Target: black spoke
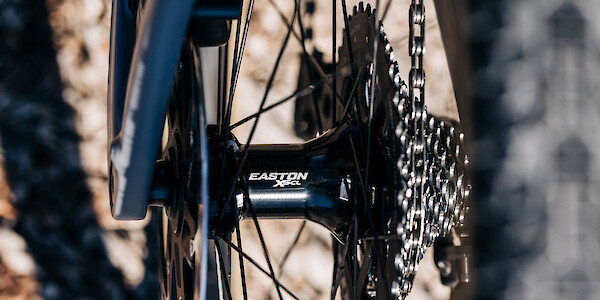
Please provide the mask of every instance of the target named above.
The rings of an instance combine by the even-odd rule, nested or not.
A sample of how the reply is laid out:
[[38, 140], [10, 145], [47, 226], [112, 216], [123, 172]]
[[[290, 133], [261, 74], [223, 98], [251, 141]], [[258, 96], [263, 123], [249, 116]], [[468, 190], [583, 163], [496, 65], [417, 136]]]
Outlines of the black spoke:
[[218, 94], [217, 98], [218, 100], [217, 115], [217, 119], [218, 131], [223, 130], [225, 122], [224, 118], [226, 113], [224, 105], [226, 105], [227, 101], [227, 74], [228, 56], [229, 42], [224, 45], [219, 47], [219, 57], [218, 76], [219, 76], [218, 83]]
[[[318, 87], [327, 82], [331, 79], [331, 80], [335, 81], [335, 76], [327, 75], [326, 79], [322, 79], [297, 90], [291, 94], [280, 100], [272, 104], [253, 114], [246, 117], [230, 126], [232, 130], [240, 126], [257, 117], [258, 115], [268, 111], [291, 100], [296, 98], [303, 97], [315, 91]], [[366, 64], [362, 64], [364, 65], [359, 69], [361, 70], [357, 77], [354, 81], [351, 91], [344, 105], [343, 113], [340, 115], [350, 118], [349, 113], [349, 109], [354, 102], [350, 100], [353, 99], [359, 85], [360, 81], [364, 76]]]
[[375, 241], [368, 243], [365, 240], [365, 244], [368, 246], [364, 250], [362, 264], [358, 273], [357, 281], [355, 283], [356, 287], [360, 287], [362, 293], [362, 290], [366, 284], [366, 279], [367, 281], [369, 271], [372, 266], [372, 258], [374, 249], [373, 244]]
[[295, 239], [291, 245], [286, 252], [279, 265], [279, 277], [281, 277], [283, 273], [283, 268], [292, 251], [296, 246], [305, 227], [307, 223], [304, 219], [297, 234]]
[[[259, 107], [259, 112], [263, 109], [268, 95], [270, 91], [275, 76], [283, 54], [289, 40], [290, 35], [293, 30], [293, 25], [296, 18], [297, 11], [299, 7], [300, 0], [296, 0], [294, 11], [292, 16], [292, 20], [288, 27], [288, 29], [285, 38], [278, 54], [277, 59], [274, 66], [266, 86], [265, 92]], [[227, 198], [227, 203], [230, 203], [231, 207], [236, 205], [232, 202], [234, 200], [233, 195], [235, 189], [236, 181], [235, 179], [239, 178], [250, 148], [250, 143], [255, 133], [259, 119], [262, 114], [258, 114], [255, 119], [246, 143], [239, 163], [234, 176], [234, 180], [229, 190]], [[225, 208], [221, 213], [220, 218], [221, 222], [225, 212]]]
[[311, 95], [313, 106], [315, 110], [317, 125], [317, 136], [318, 136], [323, 133], [324, 129], [321, 118], [322, 116], [321, 114], [319, 105], [318, 100], [313, 93]]
[[360, 168], [360, 165], [357, 152], [356, 151], [356, 147], [354, 142], [354, 138], [350, 135], [349, 139], [351, 146], [352, 153], [357, 175], [358, 175], [359, 180], [361, 187], [362, 195], [365, 202], [368, 199], [366, 191], [365, 183], [363, 179], [362, 172]]
[[[302, 42], [301, 37], [295, 32], [297, 31], [292, 30], [292, 34], [293, 34], [297, 41], [299, 41], [302, 47], [303, 52], [307, 57], [312, 66], [317, 72], [319, 76], [323, 79], [329, 78], [328, 77], [323, 70], [319, 63], [313, 55], [309, 54], [305, 46]], [[290, 24], [287, 18], [279, 8], [273, 0], [268, 0], [272, 5], [279, 15], [281, 20], [286, 24]], [[324, 86], [331, 90], [335, 99], [343, 106], [343, 100], [339, 94], [333, 88], [331, 84], [328, 83]]]
[[348, 52], [351, 69], [351, 78], [353, 82], [354, 80], [354, 69], [351, 67], [354, 66], [354, 61], [353, 57], [352, 44], [350, 36], [349, 28], [349, 22], [347, 10], [346, 0], [341, 0], [342, 5], [342, 9], [344, 21], [344, 25], [346, 29], [345, 32], [345, 37], [347, 44], [348, 48]]
[[238, 22], [236, 32], [236, 37], [231, 78], [230, 85], [229, 97], [226, 112], [226, 116], [227, 116], [225, 124], [229, 124], [231, 118], [232, 110], [232, 106], [236, 88], [244, 50], [250, 21], [253, 9], [254, 0], [250, 0], [244, 26], [244, 31], [242, 35], [242, 40], [240, 45], [239, 42], [239, 33], [241, 21], [241, 15]]
[[[278, 101], [273, 104], [268, 106], [254, 114], [250, 115], [230, 126], [231, 129], [234, 129], [257, 117], [258, 115], [270, 110], [292, 99], [303, 97], [310, 94], [314, 91], [321, 85], [327, 81], [322, 79], [312, 84], [310, 84], [302, 88], [297, 90], [288, 96]], [[327, 78], [331, 78], [331, 74]]]
[[233, 75], [237, 68], [237, 58], [239, 46], [239, 42], [241, 30], [242, 13], [240, 11], [240, 16], [237, 22], [236, 29], [234, 47], [233, 52], [234, 58], [233, 56], [232, 73], [232, 78], [230, 82], [230, 87], [229, 98], [227, 104], [225, 108], [225, 117], [224, 124], [226, 127], [231, 116], [231, 108], [233, 99], [232, 95], [233, 83]]
[[364, 75], [366, 64], [364, 64], [361, 68], [361, 70], [358, 76], [354, 82], [350, 93], [346, 103], [343, 110], [342, 116], [349, 118], [350, 118], [349, 109], [355, 101], [353, 100], [355, 99], [354, 94], [355, 94], [361, 79]]
[[223, 258], [223, 252], [221, 251], [220, 242], [217, 238], [215, 241], [216, 250], [218, 257], [219, 266], [220, 266], [218, 274], [220, 278], [223, 282], [225, 286], [226, 293], [229, 300], [232, 300], [232, 297], [229, 282], [228, 277], [225, 273], [225, 266]]
[[[370, 165], [372, 129], [372, 122], [374, 110], [375, 100], [375, 93], [377, 74], [377, 56], [378, 52], [379, 38], [375, 36], [374, 40], [373, 57], [373, 65], [371, 77], [371, 83], [369, 101], [366, 103], [369, 103], [369, 114], [367, 130], [367, 147], [366, 168], [366, 172], [365, 181], [368, 188], [369, 181], [370, 169]], [[374, 17], [376, 25], [376, 35], [378, 35], [378, 31], [379, 25], [378, 19], [379, 5], [380, 1], [376, 0], [376, 7], [374, 13]]]
[[341, 272], [343, 271], [346, 264], [346, 258], [348, 250], [350, 245], [349, 240], [349, 235], [342, 251], [342, 256], [344, 259], [340, 265], [338, 266], [334, 272], [334, 280], [332, 283], [331, 299], [334, 299], [341, 280], [342, 278]]
[[[367, 150], [365, 183], [367, 184], [366, 188], [369, 188], [371, 153], [372, 125], [374, 110], [377, 73], [378, 59], [377, 59], [379, 43], [379, 36], [380, 21], [378, 18], [380, 7], [380, 0], [376, 0], [376, 4], [374, 12], [375, 26], [376, 31], [374, 39], [373, 55], [373, 66], [371, 80], [371, 84], [369, 102], [370, 102], [368, 123], [367, 132]], [[375, 250], [377, 254], [377, 262], [380, 271], [378, 272], [383, 280], [384, 294], [386, 298], [389, 297], [389, 277], [386, 271], [384, 261], [382, 261], [386, 256], [382, 253], [382, 249], [379, 245], [378, 241], [374, 241], [375, 245]], [[367, 214], [369, 220], [370, 226], [373, 226], [371, 214]], [[374, 233], [378, 235], [379, 233], [377, 228]]]
[[[246, 189], [244, 189], [244, 199], [245, 203], [248, 207], [251, 213], [253, 221], [259, 237], [263, 251], [264, 256], [267, 262], [268, 267], [273, 279], [276, 278], [275, 273], [273, 268], [265, 241], [253, 206]], [[277, 280], [273, 280], [276, 287], [277, 292], [280, 299], [281, 300], [283, 299], [280, 288], [280, 286]]]
[[[345, 37], [347, 42], [349, 59], [352, 72], [351, 73], [351, 79], [353, 82], [355, 77], [354, 74], [355, 71], [353, 67], [354, 65], [354, 60], [352, 48], [352, 40], [350, 36], [349, 28], [349, 20], [347, 11], [346, 0], [342, 0], [342, 5], [344, 21], [344, 25], [347, 30], [345, 30]], [[362, 115], [361, 112], [361, 105], [356, 101], [351, 101], [354, 105], [356, 116], [360, 120]], [[363, 132], [363, 128], [362, 122], [358, 122], [358, 126], [360, 130], [358, 131], [359, 135], [359, 139], [361, 143], [361, 145], [364, 144]], [[351, 99], [355, 100], [356, 96]], [[364, 191], [364, 185], [363, 188]]]
[[[358, 253], [358, 212], [357, 214], [358, 206], [357, 200], [358, 198], [358, 189], [354, 188], [354, 196], [353, 219], [353, 224], [354, 230], [352, 231], [353, 235], [353, 258], [352, 262], [353, 262], [352, 276], [353, 280], [352, 283], [353, 287], [352, 290], [353, 296], [353, 300], [357, 300], [357, 279], [358, 259], [357, 261]], [[346, 188], [348, 188], [346, 182]], [[364, 258], [363, 261], [364, 263]]]
[[[334, 279], [332, 283], [331, 298], [332, 300], [334, 299], [342, 277], [341, 273], [344, 269], [346, 262], [347, 253], [350, 245], [350, 233], [349, 233], [344, 246], [341, 257], [344, 258], [342, 262], [334, 271]], [[352, 242], [354, 246], [356, 242], [357, 223], [356, 220], [356, 212], [354, 218], [354, 222], [350, 232], [353, 233], [354, 239]], [[347, 181], [343, 179], [346, 192], [350, 196], [350, 188]], [[356, 195], [354, 198], [354, 206], [355, 206], [354, 210], [356, 211]], [[356, 193], [356, 188], [355, 191]]]
[[238, 252], [239, 257], [240, 269], [240, 273], [242, 284], [242, 288], [243, 296], [244, 300], [247, 300], [247, 289], [245, 273], [243, 258], [241, 254], [242, 244], [240, 231], [239, 222], [239, 218], [237, 214], [237, 209], [236, 211], [236, 215], [235, 228], [237, 241], [240, 252]]
[[[317, 123], [318, 134], [320, 135], [323, 131], [323, 126], [321, 118], [320, 108], [317, 99], [314, 94], [311, 94], [312, 101], [317, 117], [316, 119]], [[306, 50], [306, 35], [304, 29], [303, 22], [302, 24], [301, 12], [299, 9], [297, 12], [297, 20], [300, 32], [301, 44], [302, 48]]]
[[[337, 3], [336, 5], [337, 0], [332, 0], [332, 74], [336, 74], [337, 63], [336, 54], [337, 50], [336, 39], [336, 11]], [[334, 123], [336, 119], [335, 113], [336, 115], [336, 104], [333, 100], [331, 104], [332, 119]], [[336, 83], [335, 78], [332, 82], [332, 86], [333, 94], [337, 94]]]
[[263, 268], [253, 259], [248, 255], [232, 243], [226, 239], [225, 238], [221, 238], [227, 245], [237, 252], [247, 260], [253, 265], [260, 271], [274, 281], [276, 281], [279, 286], [290, 296], [295, 299], [299, 300], [299, 298], [292, 293], [287, 287], [280, 282], [273, 276]]
[[[369, 199], [367, 196], [366, 188], [364, 185], [365, 182], [361, 174], [362, 174], [355, 145], [354, 140], [351, 135], [349, 138], [350, 143], [357, 174], [358, 174], [360, 185], [361, 183], [361, 189], [364, 199], [363, 199], [366, 203]], [[378, 269], [384, 272], [383, 277], [387, 279], [387, 275], [383, 264], [383, 259], [385, 256], [377, 240], [374, 240], [373, 244], [374, 244], [373, 248], [377, 256], [377, 263], [379, 267]], [[365, 212], [370, 229], [373, 236], [379, 236], [379, 232], [378, 227], [376, 227], [371, 214], [367, 211]], [[389, 285], [388, 280], [383, 280], [385, 291], [389, 291]], [[369, 209], [366, 205], [364, 209]]]
[[[226, 115], [224, 125], [226, 126], [225, 131], [225, 141], [229, 139], [231, 132], [229, 125], [231, 121], [232, 109], [234, 96], [242, 60], [250, 21], [252, 14], [254, 0], [250, 0], [243, 31], [241, 45], [239, 40], [240, 36], [240, 29], [242, 17], [241, 13], [237, 23], [235, 44], [231, 79], [230, 84], [229, 98], [227, 104], [225, 113]], [[225, 176], [224, 175], [226, 163], [226, 155], [227, 143], [224, 144], [223, 151], [223, 159], [221, 167], [221, 177]]]

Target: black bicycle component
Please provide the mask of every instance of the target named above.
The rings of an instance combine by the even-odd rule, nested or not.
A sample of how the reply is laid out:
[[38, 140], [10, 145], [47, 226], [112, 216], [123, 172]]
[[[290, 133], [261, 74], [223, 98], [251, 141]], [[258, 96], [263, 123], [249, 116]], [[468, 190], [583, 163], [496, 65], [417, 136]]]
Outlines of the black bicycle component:
[[352, 206], [346, 192], [345, 180], [348, 175], [353, 173], [353, 162], [347, 151], [349, 145], [348, 136], [353, 134], [353, 128], [346, 126], [341, 126], [329, 131], [320, 137], [303, 144], [295, 145], [253, 145], [249, 152], [243, 172], [247, 194], [238, 194], [238, 205], [244, 216], [250, 217], [250, 211], [244, 197], [248, 197], [258, 218], [304, 218], [318, 223], [329, 229], [339, 241], [345, 240], [352, 220], [351, 210]]
[[[180, 1], [177, 6], [166, 0], [147, 0], [144, 7], [142, 23], [147, 25], [138, 29], [137, 37], [132, 55], [129, 51], [133, 36], [125, 29], [123, 34], [119, 33], [122, 27], [133, 26], [125, 1], [116, 1], [112, 4], [115, 8], [114, 16], [111, 58], [118, 57], [109, 84], [109, 159], [109, 189], [111, 197], [111, 211], [115, 219], [143, 219], [146, 214], [155, 161], [163, 127], [163, 120], [167, 111], [173, 77], [194, 1], [190, 0]], [[127, 57], [133, 57], [127, 76]]]
[[[134, 20], [129, 5], [128, 1], [124, 1], [114, 0], [112, 4], [111, 21], [111, 33], [109, 63], [109, 80], [107, 96], [108, 126], [108, 145], [112, 144], [112, 140], [121, 130], [123, 111], [125, 100], [125, 95], [127, 88], [127, 79], [130, 67], [134, 44]], [[107, 152], [110, 163], [110, 148]]]
[[[238, 184], [236, 195], [236, 207], [230, 207], [226, 201], [226, 186], [230, 184], [240, 152], [240, 147], [234, 142], [227, 153], [230, 164], [225, 170], [230, 179], [221, 180], [211, 179], [211, 214], [210, 225], [216, 236], [231, 232], [234, 215], [236, 208], [242, 218], [251, 218], [253, 212], [258, 218], [277, 219], [307, 219], [320, 224], [329, 229], [341, 243], [345, 240], [352, 222], [352, 205], [350, 201], [351, 175], [356, 171], [352, 155], [348, 152], [351, 136], [356, 139], [359, 135], [357, 126], [345, 123], [328, 131], [320, 137], [301, 144], [252, 145], [242, 170], [241, 180]], [[361, 222], [360, 231], [361, 237], [368, 233], [368, 225]], [[360, 203], [359, 211], [364, 211], [363, 203]], [[220, 149], [218, 143], [210, 148]], [[219, 165], [220, 161], [216, 160], [211, 165]], [[220, 214], [225, 216], [219, 221]], [[248, 204], [250, 200], [253, 211]], [[356, 182], [356, 187], [361, 186]]]
[[201, 1], [196, 1], [196, 2], [193, 8], [192, 15], [194, 18], [211, 19], [220, 19], [225, 20], [238, 19], [241, 14], [242, 4], [242, 0], [203, 0]]
[[[197, 46], [205, 47], [222, 46], [228, 41], [231, 29], [231, 21], [227, 20], [220, 20], [201, 19], [197, 20], [193, 20], [190, 24], [189, 29], [190, 40], [191, 38]], [[210, 31], [206, 29], [210, 27]]]
[[[347, 17], [344, 41], [339, 51], [338, 73], [336, 77], [340, 93], [347, 102], [342, 106], [336, 106], [336, 115], [341, 119], [349, 119], [362, 126], [364, 134], [355, 140], [352, 149], [355, 153], [356, 179], [360, 184], [353, 198], [358, 203], [363, 202], [366, 209], [366, 217], [361, 217], [361, 211], [356, 212], [355, 218], [363, 224], [368, 224], [369, 234], [363, 236], [359, 232], [350, 236], [351, 250], [345, 250], [343, 245], [335, 245], [336, 275], [342, 297], [347, 298], [357, 297], [361, 299], [395, 299], [392, 288], [398, 279], [395, 263], [395, 257], [402, 245], [402, 241], [396, 233], [396, 228], [401, 219], [397, 212], [402, 210], [398, 203], [398, 195], [406, 186], [401, 177], [397, 162], [402, 153], [406, 153], [406, 144], [401, 143], [394, 133], [403, 116], [395, 105], [401, 96], [399, 90], [403, 83], [397, 78], [397, 68], [385, 51], [391, 52], [391, 46], [385, 45], [384, 36], [376, 25], [370, 5], [365, 6], [361, 3], [353, 8], [353, 14]], [[373, 46], [375, 39], [381, 39], [378, 51], [373, 55]], [[375, 58], [379, 64], [376, 70], [372, 69]], [[375, 93], [371, 94], [373, 86]], [[357, 224], [359, 231], [361, 226]]]

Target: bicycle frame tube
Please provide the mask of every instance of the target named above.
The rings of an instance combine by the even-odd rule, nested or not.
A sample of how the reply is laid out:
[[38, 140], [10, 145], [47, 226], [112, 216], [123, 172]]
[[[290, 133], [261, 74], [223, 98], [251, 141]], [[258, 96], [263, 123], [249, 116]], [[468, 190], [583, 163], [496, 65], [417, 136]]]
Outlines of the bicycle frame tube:
[[142, 219], [146, 215], [149, 191], [151, 186], [155, 162], [170, 97], [170, 92], [176, 66], [194, 2], [193, 0], [181, 0], [174, 3], [168, 0], [146, 0], [141, 25], [138, 31], [136, 41], [133, 45], [133, 20], [126, 1], [114, 0], [112, 16], [110, 70], [108, 105], [109, 143], [109, 173], [112, 215], [117, 219]]
[[112, 143], [113, 138], [119, 133], [121, 126], [127, 81], [133, 48], [134, 35], [133, 30], [133, 17], [128, 6], [128, 1], [121, 1], [115, 0], [113, 2], [111, 22], [111, 35], [109, 61], [108, 96], [108, 146]]

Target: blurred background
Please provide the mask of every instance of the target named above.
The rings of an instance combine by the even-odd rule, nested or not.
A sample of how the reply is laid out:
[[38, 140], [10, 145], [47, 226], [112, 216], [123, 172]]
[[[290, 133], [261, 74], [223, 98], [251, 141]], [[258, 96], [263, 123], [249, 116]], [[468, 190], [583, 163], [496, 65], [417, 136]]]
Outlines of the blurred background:
[[[600, 190], [600, 133], [600, 105], [595, 91], [600, 73], [600, 4], [593, 0], [476, 0], [463, 2], [466, 9], [457, 20], [466, 61], [445, 53], [433, 1], [425, 1], [427, 9], [427, 104], [430, 113], [458, 121], [458, 112], [447, 61], [460, 61], [471, 90], [464, 102], [468, 109], [460, 114], [471, 139], [475, 241], [472, 258], [475, 299], [595, 299], [600, 292]], [[148, 221], [115, 222], [110, 215], [106, 169], [106, 98], [111, 0], [34, 0], [30, 1], [0, 0], [0, 146], [0, 290], [0, 299], [157, 299], [158, 284], [155, 272], [158, 258], [145, 246], [156, 241], [154, 236], [146, 235]], [[235, 101], [234, 122], [257, 110], [285, 28], [278, 12], [290, 17], [294, 2], [282, 0], [256, 1]], [[281, 271], [282, 280], [306, 299], [328, 299], [333, 263], [330, 233], [309, 222]], [[298, 142], [293, 129], [294, 104], [290, 102], [261, 117], [255, 143]], [[384, 24], [403, 75], [408, 73], [410, 62], [407, 53], [407, 22], [409, 0], [394, 0]], [[301, 49], [297, 41], [291, 39], [267, 104], [287, 96], [296, 89]], [[429, 250], [417, 274], [415, 286], [409, 299], [451, 299], [450, 289], [442, 285]], [[280, 262], [303, 221], [260, 221], [272, 256]], [[330, 61], [331, 2], [318, 0], [314, 17], [308, 22], [315, 34], [310, 46], [322, 51], [325, 62]], [[255, 269], [249, 268], [250, 299], [277, 298], [273, 283]], [[245, 251], [259, 261], [262, 255], [258, 237], [251, 222], [242, 222]], [[250, 126], [240, 126], [234, 134], [243, 142]], [[337, 20], [339, 34], [344, 22]], [[350, 7], [359, 1], [348, 1]]]

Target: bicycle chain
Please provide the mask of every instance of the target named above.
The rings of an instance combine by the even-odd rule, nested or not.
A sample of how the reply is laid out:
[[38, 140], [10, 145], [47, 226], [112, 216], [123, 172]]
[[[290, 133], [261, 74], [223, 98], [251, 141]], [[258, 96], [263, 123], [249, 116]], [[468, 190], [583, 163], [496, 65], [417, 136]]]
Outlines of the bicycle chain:
[[395, 263], [398, 274], [398, 281], [392, 284], [392, 293], [395, 297], [404, 299], [412, 288], [412, 283], [420, 261], [423, 257], [427, 248], [431, 246], [437, 237], [447, 235], [453, 226], [464, 219], [464, 202], [469, 193], [469, 189], [464, 180], [465, 167], [469, 160], [462, 151], [464, 138], [464, 134], [457, 131], [455, 127], [442, 120], [427, 113], [425, 103], [425, 75], [423, 61], [425, 50], [425, 8], [422, 0], [412, 0], [409, 10], [409, 41], [408, 50], [411, 61], [411, 69], [409, 75], [409, 88], [402, 84], [400, 88], [403, 98], [396, 102], [402, 121], [396, 128], [396, 135], [402, 141], [409, 141], [406, 147], [408, 151], [407, 155], [402, 155], [397, 161], [400, 174], [407, 182], [405, 191], [398, 192], [397, 198], [403, 214], [396, 230], [397, 234], [401, 236], [404, 244], [395, 258]]
[[[395, 134], [401, 147], [400, 154], [396, 161], [400, 187], [396, 195], [398, 211], [394, 219], [398, 220], [389, 230], [389, 234], [399, 237], [403, 245], [393, 259], [397, 274], [397, 279], [392, 282], [391, 293], [394, 298], [403, 299], [410, 293], [419, 262], [423, 257], [427, 248], [439, 237], [443, 237], [450, 233], [453, 226], [463, 222], [465, 202], [470, 192], [470, 187], [465, 180], [465, 171], [468, 161], [463, 149], [464, 134], [458, 132], [457, 128], [448, 122], [427, 113], [425, 103], [425, 75], [423, 57], [426, 51], [425, 44], [425, 7], [422, 0], [412, 0], [409, 9], [409, 34], [408, 53], [411, 59], [411, 68], [409, 74], [409, 87], [401, 78], [392, 47], [383, 29], [382, 23], [378, 19], [378, 34], [387, 58], [389, 79], [393, 82], [394, 92], [393, 103], [397, 110], [399, 122], [395, 125]], [[368, 18], [375, 18], [370, 5], [364, 6], [362, 2], [353, 10], [354, 17], [359, 13], [366, 13]], [[371, 62], [364, 97], [369, 100], [373, 65]]]
[[[390, 235], [394, 232], [401, 240], [402, 246], [394, 258], [394, 263], [397, 273], [397, 279], [392, 282], [391, 293], [394, 298], [404, 299], [411, 290], [415, 274], [427, 248], [439, 237], [444, 237], [449, 233], [454, 225], [463, 223], [465, 202], [470, 192], [470, 187], [465, 181], [465, 170], [469, 160], [463, 150], [464, 134], [459, 132], [455, 126], [441, 119], [427, 113], [427, 109], [424, 104], [425, 94], [425, 74], [423, 68], [423, 56], [425, 52], [425, 12], [422, 0], [413, 0], [409, 10], [409, 54], [411, 58], [411, 69], [409, 75], [410, 87], [401, 79], [398, 66], [391, 46], [380, 21], [378, 26], [379, 34], [389, 65], [388, 73], [394, 87], [393, 103], [397, 109], [399, 122], [395, 126], [395, 134], [402, 149], [396, 163], [400, 180], [396, 197], [398, 207], [396, 228], [389, 228]], [[369, 75], [364, 97], [369, 97], [371, 80]], [[371, 62], [370, 71], [371, 76], [373, 67]]]

